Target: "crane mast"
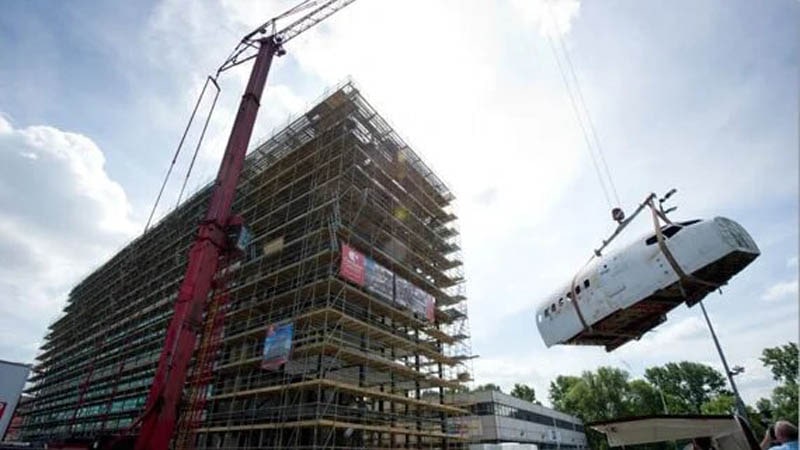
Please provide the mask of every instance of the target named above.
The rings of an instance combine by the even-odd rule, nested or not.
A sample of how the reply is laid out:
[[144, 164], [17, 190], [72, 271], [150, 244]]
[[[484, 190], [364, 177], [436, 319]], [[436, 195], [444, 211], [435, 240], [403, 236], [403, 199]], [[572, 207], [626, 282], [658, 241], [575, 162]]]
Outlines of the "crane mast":
[[178, 293], [155, 375], [146, 402], [144, 411], [139, 420], [141, 427], [135, 445], [136, 450], [167, 450], [174, 433], [181, 398], [192, 356], [202, 325], [204, 312], [221, 259], [229, 256], [235, 251], [230, 244], [227, 231], [230, 226], [241, 224], [241, 218], [231, 214], [231, 207], [244, 162], [246, 152], [253, 130], [258, 110], [273, 58], [285, 54], [282, 45], [356, 0], [327, 0], [303, 17], [278, 32], [274, 31], [276, 20], [317, 5], [315, 1], [305, 1], [246, 35], [219, 69], [218, 73], [254, 58], [248, 83], [242, 98], [214, 184], [207, 212], [199, 227], [189, 253], [186, 271]]

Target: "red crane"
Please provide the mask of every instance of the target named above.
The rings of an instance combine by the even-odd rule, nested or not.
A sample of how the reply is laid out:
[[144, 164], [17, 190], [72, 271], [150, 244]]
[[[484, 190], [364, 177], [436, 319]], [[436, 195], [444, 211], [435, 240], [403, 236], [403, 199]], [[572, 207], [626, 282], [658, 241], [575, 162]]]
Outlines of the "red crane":
[[[356, 0], [329, 0], [320, 2], [306, 0], [288, 11], [272, 19], [245, 36], [219, 70], [218, 73], [254, 58], [250, 77], [238, 110], [213, 188], [207, 213], [202, 221], [190, 251], [186, 271], [180, 287], [153, 382], [148, 395], [144, 411], [138, 422], [142, 424], [135, 443], [136, 450], [167, 450], [174, 433], [180, 400], [192, 356], [202, 324], [204, 310], [220, 260], [236, 250], [229, 240], [228, 231], [231, 226], [241, 225], [241, 218], [231, 213], [231, 208], [263, 92], [273, 57], [284, 55], [283, 45], [292, 39]], [[277, 32], [277, 20], [310, 8], [311, 12]]]

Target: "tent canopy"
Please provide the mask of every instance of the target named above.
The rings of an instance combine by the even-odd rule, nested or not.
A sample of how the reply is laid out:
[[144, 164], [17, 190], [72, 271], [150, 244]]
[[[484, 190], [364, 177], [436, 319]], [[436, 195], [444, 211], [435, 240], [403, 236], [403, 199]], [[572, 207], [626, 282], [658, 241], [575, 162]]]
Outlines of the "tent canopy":
[[653, 416], [636, 417], [586, 424], [590, 427], [605, 434], [611, 447], [668, 441], [685, 440], [700, 437], [712, 437], [716, 444], [716, 448], [721, 450], [734, 449], [748, 450], [752, 448], [753, 439], [749, 429], [734, 416], [718, 415], [657, 415]]

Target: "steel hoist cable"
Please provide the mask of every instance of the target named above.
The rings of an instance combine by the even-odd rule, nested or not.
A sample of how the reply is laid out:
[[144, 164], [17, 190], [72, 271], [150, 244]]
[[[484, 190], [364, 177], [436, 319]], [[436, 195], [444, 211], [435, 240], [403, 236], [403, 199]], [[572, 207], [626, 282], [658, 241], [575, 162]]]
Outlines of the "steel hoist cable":
[[216, 91], [213, 103], [211, 109], [206, 117], [204, 126], [189, 168], [184, 185], [181, 190], [181, 196], [194, 164], [197, 153], [206, 131], [210, 118], [215, 106], [221, 89], [213, 77], [209, 76], [206, 80], [199, 96], [195, 104], [189, 119], [185, 127], [177, 147], [164, 178], [152, 208], [144, 229], [144, 233], [149, 229], [165, 189], [184, 144], [189, 131], [195, 118], [200, 105], [204, 97], [210, 82], [212, 83]]
[[[564, 83], [573, 109], [585, 140], [594, 167], [609, 208], [614, 209], [612, 202], [612, 195], [617, 207], [622, 204], [621, 203], [613, 178], [604, 154], [598, 134], [587, 105], [568, 50], [561, 36], [561, 30], [550, 0], [545, 0], [549, 14], [555, 30], [555, 38], [558, 42], [563, 56], [559, 57], [559, 52], [550, 33], [546, 33], [551, 48], [558, 67], [559, 72]], [[560, 62], [562, 57], [565, 63]], [[567, 69], [565, 72], [564, 65]]]
[[215, 109], [220, 92], [220, 89], [215, 78], [208, 76], [206, 81], [206, 85], [210, 82], [214, 84], [216, 91], [210, 108], [205, 120], [201, 133], [199, 137], [191, 160], [176, 202], [176, 209], [180, 204], [181, 200], [193, 169], [197, 156], [207, 130], [209, 123]]

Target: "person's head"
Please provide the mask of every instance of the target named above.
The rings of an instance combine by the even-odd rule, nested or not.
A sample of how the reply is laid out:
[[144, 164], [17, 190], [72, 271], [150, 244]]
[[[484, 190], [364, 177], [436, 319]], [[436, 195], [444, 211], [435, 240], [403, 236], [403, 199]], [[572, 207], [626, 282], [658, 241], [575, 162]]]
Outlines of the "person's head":
[[774, 426], [776, 439], [782, 443], [794, 441], [798, 441], [798, 428], [791, 423], [787, 421], [777, 421]]
[[697, 437], [692, 440], [693, 448], [695, 450], [712, 450], [712, 442], [710, 437]]

